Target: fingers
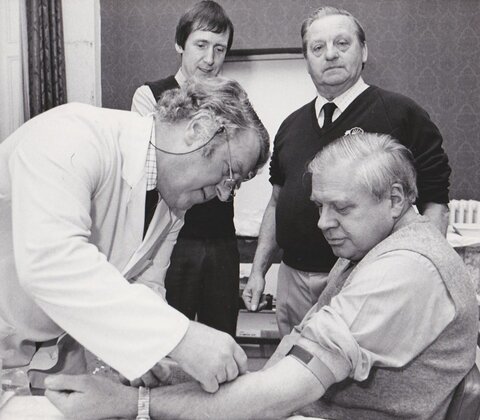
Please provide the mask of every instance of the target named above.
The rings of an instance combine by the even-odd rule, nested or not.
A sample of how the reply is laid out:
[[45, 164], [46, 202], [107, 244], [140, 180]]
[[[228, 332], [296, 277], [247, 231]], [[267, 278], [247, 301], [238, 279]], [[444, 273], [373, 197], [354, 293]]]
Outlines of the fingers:
[[45, 396], [46, 396], [48, 400], [58, 408], [63, 407], [63, 406], [69, 395], [69, 394], [65, 392], [48, 389], [45, 392]]
[[226, 381], [231, 381], [235, 379], [239, 374], [239, 368], [237, 364], [232, 361], [232, 363], [229, 363], [226, 367], [226, 376], [225, 381], [222, 382], [222, 383]]
[[151, 388], [156, 387], [159, 385], [159, 381], [152, 371], [149, 371], [140, 378], [134, 381], [138, 383], [138, 385], [133, 383], [132, 382], [132, 386], [137, 387], [142, 386], [153, 387]]
[[170, 354], [171, 358], [177, 361], [184, 371], [189, 374], [200, 383], [204, 390], [211, 393], [217, 391], [220, 384], [226, 381], [233, 380], [239, 373], [243, 373], [247, 371], [246, 355], [239, 345], [229, 335], [198, 323], [192, 321], [188, 330], [184, 338]]
[[250, 311], [251, 310], [251, 302], [252, 298], [251, 291], [250, 289], [244, 289], [243, 293], [242, 294], [242, 298], [244, 302], [246, 309]]
[[235, 349], [233, 355], [238, 371], [238, 373], [235, 377], [239, 374], [243, 374], [247, 372], [247, 356], [242, 348], [237, 344]]
[[170, 367], [167, 363], [161, 362], [160, 362], [152, 368], [152, 372], [161, 384], [162, 383], [167, 383], [170, 379], [172, 372]]
[[82, 391], [84, 387], [84, 382], [88, 375], [70, 375], [61, 374], [49, 376], [45, 379], [44, 384], [49, 390], [60, 391]]
[[247, 310], [252, 311], [256, 311], [259, 305], [259, 301], [261, 297], [262, 293], [262, 291], [257, 289], [253, 287], [248, 287], [248, 284], [247, 286], [242, 294], [242, 298], [244, 302], [247, 309]]
[[261, 300], [258, 306], [258, 311], [260, 311], [264, 309], [268, 304], [267, 296], [262, 294], [261, 296]]
[[217, 392], [219, 388], [219, 384], [216, 378], [212, 376], [210, 376], [210, 377], [203, 380], [200, 383], [201, 388], [205, 391], [209, 393], [213, 393]]
[[221, 384], [231, 381], [238, 377], [238, 375], [246, 373], [247, 369], [247, 357], [243, 350], [239, 345], [237, 350], [235, 348], [234, 354], [234, 358], [230, 362], [225, 365], [223, 370], [221, 365], [215, 375], [208, 378], [200, 382], [201, 386], [206, 392], [213, 393], [217, 392]]

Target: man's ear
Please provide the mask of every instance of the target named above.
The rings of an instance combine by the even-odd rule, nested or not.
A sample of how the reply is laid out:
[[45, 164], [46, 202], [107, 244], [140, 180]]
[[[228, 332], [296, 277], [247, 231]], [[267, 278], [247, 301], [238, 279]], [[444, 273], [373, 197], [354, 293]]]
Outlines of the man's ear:
[[201, 142], [205, 141], [207, 137], [207, 130], [210, 125], [210, 118], [204, 115], [195, 115], [187, 124], [185, 130], [185, 141], [188, 146], [199, 146]]
[[183, 48], [176, 43], [175, 44], [175, 50], [178, 52], [176, 53], [183, 54], [184, 50]]
[[398, 183], [394, 183], [391, 187], [390, 197], [391, 205], [392, 217], [395, 218], [399, 217], [402, 213], [405, 207], [407, 201], [407, 197], [405, 195], [404, 190], [402, 185]]
[[366, 41], [365, 42], [362, 48], [362, 62], [364, 65], [367, 61], [368, 57], [368, 49]]

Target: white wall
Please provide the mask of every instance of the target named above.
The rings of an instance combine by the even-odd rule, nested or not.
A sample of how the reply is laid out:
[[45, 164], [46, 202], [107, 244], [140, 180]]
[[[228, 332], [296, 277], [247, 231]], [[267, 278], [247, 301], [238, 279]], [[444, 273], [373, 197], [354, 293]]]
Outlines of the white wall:
[[24, 119], [23, 78], [22, 56], [20, 0], [0, 0], [0, 143], [18, 127], [23, 123]]
[[[226, 62], [221, 75], [237, 80], [241, 84], [248, 94], [251, 102], [270, 135], [272, 144], [275, 135], [282, 121], [295, 110], [313, 99], [316, 95], [316, 90], [306, 69], [304, 59], [301, 54], [277, 56], [273, 55], [248, 57], [241, 61]], [[235, 198], [235, 225], [238, 236], [258, 236], [260, 226], [263, 214], [271, 195], [271, 186], [269, 182], [269, 163], [267, 163], [261, 172], [252, 180], [242, 185]]]
[[62, 0], [65, 47], [68, 102], [81, 102], [101, 106], [101, 72], [100, 49], [100, 9], [99, 0]]

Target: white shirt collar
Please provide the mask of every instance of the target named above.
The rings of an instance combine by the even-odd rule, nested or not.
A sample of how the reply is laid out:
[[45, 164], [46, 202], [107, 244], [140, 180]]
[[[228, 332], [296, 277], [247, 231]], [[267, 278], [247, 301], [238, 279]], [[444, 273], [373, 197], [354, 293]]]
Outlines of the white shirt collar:
[[346, 91], [337, 97], [333, 101], [329, 101], [325, 98], [318, 94], [315, 104], [315, 109], [317, 118], [320, 118], [320, 113], [324, 104], [330, 102], [334, 102], [337, 107], [334, 113], [332, 120], [335, 120], [357, 97], [370, 86], [364, 82], [361, 76], [355, 84]]
[[177, 82], [180, 85], [178, 86], [183, 86], [187, 81], [187, 79], [184, 75], [181, 69], [181, 67], [177, 72], [174, 77]]

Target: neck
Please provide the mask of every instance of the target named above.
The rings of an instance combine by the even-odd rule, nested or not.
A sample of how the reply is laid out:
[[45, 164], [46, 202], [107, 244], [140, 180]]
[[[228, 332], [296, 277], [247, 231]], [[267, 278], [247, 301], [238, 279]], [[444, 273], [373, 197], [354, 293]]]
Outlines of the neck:
[[353, 86], [354, 86], [358, 79], [353, 83], [348, 83], [336, 85], [316, 85], [317, 91], [319, 95], [323, 97], [329, 101], [332, 101], [347, 91]]
[[394, 232], [402, 228], [411, 223], [418, 217], [412, 205], [408, 205], [401, 214], [396, 221], [394, 226], [392, 232]]

